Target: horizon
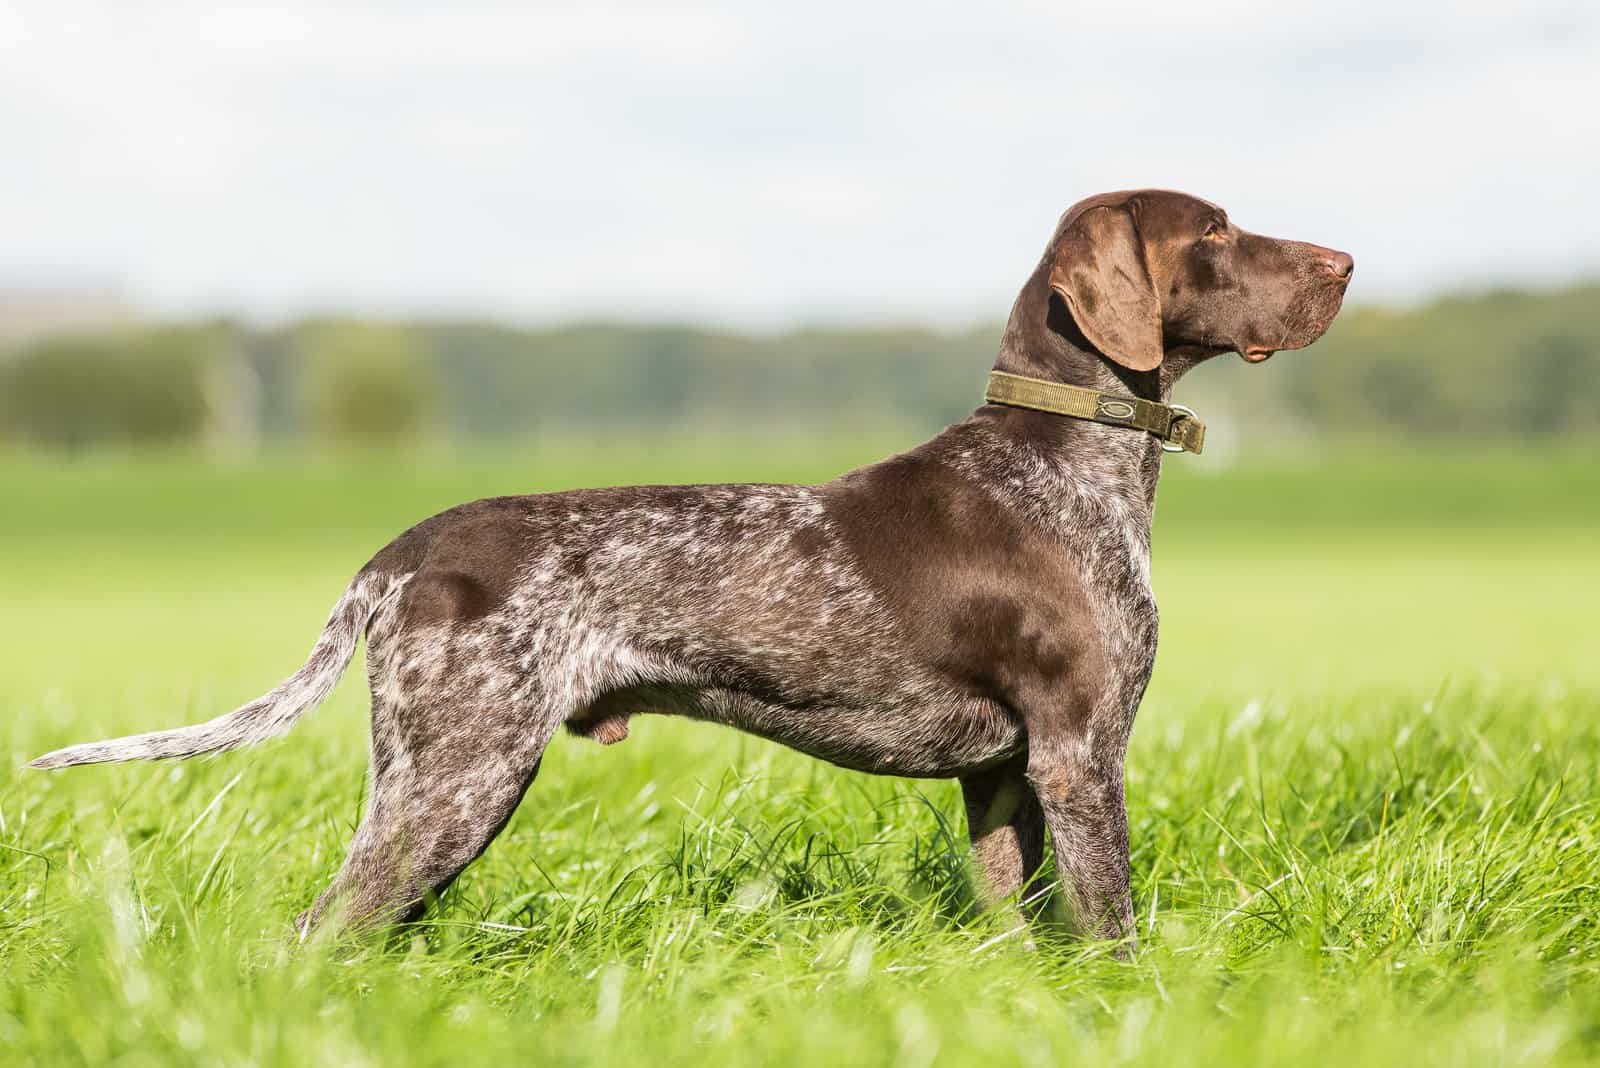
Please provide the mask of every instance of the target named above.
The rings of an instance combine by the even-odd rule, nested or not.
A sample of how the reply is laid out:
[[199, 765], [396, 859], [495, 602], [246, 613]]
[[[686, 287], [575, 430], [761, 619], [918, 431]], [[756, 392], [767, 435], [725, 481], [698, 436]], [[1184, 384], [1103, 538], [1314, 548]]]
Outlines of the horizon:
[[[707, 334], [762, 339], [814, 332], [920, 331], [943, 336], [957, 335], [1005, 325], [1006, 314], [963, 319], [864, 317], [802, 320], [767, 324], [655, 315], [640, 317], [577, 312], [552, 318], [524, 318], [486, 313], [394, 309], [371, 311], [347, 307], [311, 308], [280, 316], [255, 316], [218, 311], [167, 312], [132, 302], [128, 292], [114, 285], [92, 284], [78, 288], [63, 282], [21, 287], [0, 276], [0, 349], [8, 315], [32, 301], [83, 302], [86, 307], [112, 310], [113, 317], [81, 324], [85, 326], [215, 322], [268, 332], [307, 323], [348, 321], [420, 326], [482, 325], [535, 333], [586, 328], [640, 330], [683, 330]], [[1342, 313], [1367, 311], [1418, 312], [1445, 302], [1485, 300], [1500, 296], [1552, 297], [1600, 287], [1599, 273], [1546, 282], [1471, 285], [1418, 293], [1391, 300], [1346, 300]], [[24, 343], [59, 332], [71, 333], [79, 324], [72, 321], [26, 338]]]

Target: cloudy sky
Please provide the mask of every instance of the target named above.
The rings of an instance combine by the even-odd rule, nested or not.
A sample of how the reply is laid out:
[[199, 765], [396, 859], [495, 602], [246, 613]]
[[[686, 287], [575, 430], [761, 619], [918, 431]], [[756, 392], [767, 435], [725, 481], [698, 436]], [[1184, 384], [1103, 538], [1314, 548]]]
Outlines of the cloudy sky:
[[1582, 3], [1430, 4], [1229, 0], [1138, 5], [1052, 3], [538, 4], [388, 4], [7, 0], [0, 20], [0, 285], [112, 280], [149, 307], [175, 313], [223, 311], [267, 319], [319, 309], [441, 314], [486, 313], [529, 322], [581, 315], [710, 320], [759, 328], [811, 321], [995, 319], [1003, 315], [1062, 207], [1091, 192], [1146, 184], [1186, 189], [1223, 203], [1244, 227], [1350, 249], [1358, 263], [1353, 300], [1410, 300], [1443, 287], [1557, 282], [1600, 271], [1600, 4]]

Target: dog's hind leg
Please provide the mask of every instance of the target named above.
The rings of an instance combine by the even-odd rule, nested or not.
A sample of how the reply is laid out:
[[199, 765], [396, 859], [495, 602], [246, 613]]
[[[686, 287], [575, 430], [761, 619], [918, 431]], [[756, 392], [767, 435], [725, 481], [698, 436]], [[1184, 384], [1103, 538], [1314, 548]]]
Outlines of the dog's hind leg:
[[[1045, 821], [1039, 802], [1025, 777], [1025, 759], [1019, 759], [961, 779], [970, 836], [979, 879], [978, 896], [981, 904], [988, 909], [1020, 893], [1037, 872], [1043, 861]], [[1041, 894], [1029, 894], [1022, 904], [1026, 915], [1035, 915]]]
[[412, 710], [392, 707], [375, 696], [371, 800], [343, 865], [330, 887], [295, 923], [303, 938], [319, 923], [331, 919], [355, 930], [418, 917], [430, 898], [440, 894], [468, 864], [478, 857], [505, 826], [537, 772], [542, 754], [561, 717], [548, 715], [508, 715], [504, 707], [491, 708], [466, 699]]

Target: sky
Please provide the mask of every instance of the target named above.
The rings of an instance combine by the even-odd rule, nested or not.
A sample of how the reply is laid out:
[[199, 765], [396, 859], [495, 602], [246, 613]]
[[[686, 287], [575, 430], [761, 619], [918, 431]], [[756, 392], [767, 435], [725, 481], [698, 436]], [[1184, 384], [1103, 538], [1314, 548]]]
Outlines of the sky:
[[0, 11], [0, 288], [111, 283], [163, 315], [228, 314], [269, 321], [314, 312], [492, 316], [525, 323], [581, 317], [703, 321], [756, 329], [829, 322], [969, 322], [1002, 319], [1062, 209], [1093, 192], [1146, 185], [1182, 189], [1221, 203], [1244, 228], [1346, 249], [1357, 261], [1352, 302], [1414, 301], [1443, 289], [1557, 284], [1600, 273], [1600, 4], [1563, 2], [1386, 4], [1235, 0], [1159, 4], [911, 3], [386, 4], [8, 0]]

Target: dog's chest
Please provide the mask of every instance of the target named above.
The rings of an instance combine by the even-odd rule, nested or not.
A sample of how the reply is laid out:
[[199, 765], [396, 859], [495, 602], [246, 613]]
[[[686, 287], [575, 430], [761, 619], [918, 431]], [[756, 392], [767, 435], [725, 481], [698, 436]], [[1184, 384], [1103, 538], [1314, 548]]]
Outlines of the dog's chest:
[[1154, 668], [1158, 634], [1158, 610], [1149, 577], [1148, 527], [1141, 531], [1132, 520], [1116, 525], [1094, 540], [1086, 552], [1085, 576], [1106, 651], [1110, 678], [1103, 710], [1108, 714], [1122, 714], [1129, 724]]
[[1127, 730], [1153, 670], [1157, 647], [1158, 613], [1149, 570], [1150, 509], [1147, 498], [1137, 495], [1106, 494], [1101, 488], [1069, 485], [1046, 507], [1037, 508], [1034, 513], [1060, 544], [1080, 582], [1085, 606], [1103, 654], [1096, 718]]

